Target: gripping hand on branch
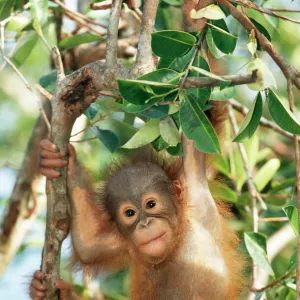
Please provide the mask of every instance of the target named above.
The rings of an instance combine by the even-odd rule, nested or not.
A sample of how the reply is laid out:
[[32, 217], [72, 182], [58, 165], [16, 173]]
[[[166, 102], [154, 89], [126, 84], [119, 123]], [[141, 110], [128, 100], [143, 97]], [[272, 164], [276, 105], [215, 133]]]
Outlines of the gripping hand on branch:
[[[60, 171], [57, 169], [64, 167], [68, 164], [67, 155], [64, 151], [60, 151], [50, 140], [45, 139], [40, 142], [40, 153], [39, 170], [40, 174], [45, 176], [48, 178], [56, 178], [60, 176]], [[76, 159], [76, 154], [75, 150], [73, 146], [69, 144], [68, 146], [69, 154], [69, 159], [68, 172], [70, 176], [72, 169], [75, 165]]]
[[[45, 284], [41, 283], [44, 278], [44, 274], [40, 271], [36, 271], [34, 274], [30, 285], [29, 292], [30, 297], [34, 300], [41, 300], [46, 299], [45, 297], [47, 288]], [[56, 286], [59, 290], [60, 291], [59, 295], [59, 299], [62, 300], [78, 300], [82, 299], [73, 293], [71, 285], [67, 282], [62, 280], [58, 280], [57, 282], [56, 280]]]

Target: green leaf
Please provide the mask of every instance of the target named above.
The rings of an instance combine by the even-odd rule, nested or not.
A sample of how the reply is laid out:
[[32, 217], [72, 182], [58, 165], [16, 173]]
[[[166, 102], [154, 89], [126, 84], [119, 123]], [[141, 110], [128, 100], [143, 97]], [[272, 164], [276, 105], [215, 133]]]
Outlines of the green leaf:
[[155, 140], [152, 143], [152, 145], [157, 152], [158, 150], [158, 152], [168, 147], [169, 146], [168, 143], [167, 143], [163, 140], [161, 136], [159, 137]]
[[160, 131], [161, 137], [162, 137], [164, 141], [165, 141], [171, 146], [177, 146], [177, 144], [181, 141], [179, 132], [172, 118], [170, 117], [166, 117], [160, 121], [160, 127], [159, 125]]
[[15, 4], [16, 0], [1, 0], [0, 3], [0, 21], [1, 21], [9, 17]]
[[290, 270], [294, 268], [296, 266], [297, 262], [297, 251], [298, 250], [294, 251], [290, 259], [289, 266], [288, 265], [288, 270]]
[[177, 72], [184, 72], [187, 68], [191, 60], [194, 53], [195, 49], [191, 49], [189, 52], [182, 56], [173, 58], [161, 58], [159, 62], [158, 67], [159, 69], [164, 68], [172, 69], [173, 70]]
[[213, 198], [216, 199], [226, 201], [232, 203], [237, 203], [238, 197], [237, 198], [237, 193], [224, 184], [218, 181], [212, 180], [213, 181], [209, 181], [209, 188], [212, 193]]
[[167, 152], [173, 156], [183, 156], [182, 145], [181, 143], [178, 143], [178, 145], [173, 147], [171, 146], [166, 149]]
[[[6, 31], [13, 31], [17, 33], [17, 37], [21, 30], [22, 30], [29, 24], [30, 20], [26, 16], [22, 15], [16, 15], [7, 25], [5, 28]], [[1, 7], [1, 4], [0, 5]], [[0, 1], [1, 2], [1, 0]]]
[[249, 65], [247, 69], [250, 72], [256, 69], [257, 69], [257, 75], [258, 77], [256, 82], [254, 83], [248, 84], [248, 87], [252, 90], [256, 91], [260, 91], [265, 89], [271, 86], [273, 86], [277, 89], [277, 85], [276, 80], [273, 74], [264, 62], [262, 61], [258, 58], [255, 58]]
[[42, 35], [42, 26], [47, 22], [48, 14], [48, 0], [31, 0], [31, 5], [30, 7], [33, 20], [33, 26], [39, 35]]
[[61, 51], [76, 47], [77, 46], [81, 44], [89, 43], [97, 41], [105, 40], [105, 38], [101, 36], [93, 34], [87, 33], [83, 33], [85, 34], [77, 34], [66, 38], [60, 41], [60, 42], [58, 45], [58, 46]]
[[266, 237], [261, 234], [252, 232], [247, 232], [249, 233], [244, 233], [244, 238], [247, 249], [250, 255], [253, 259], [257, 265], [266, 271], [272, 276], [274, 277], [274, 273], [268, 261], [267, 255], [266, 242]]
[[209, 49], [213, 56], [217, 59], [218, 59], [222, 58], [225, 54], [218, 49], [213, 39], [213, 37], [212, 32], [210, 28], [207, 29], [206, 37], [206, 41]]
[[152, 33], [152, 49], [155, 54], [160, 57], [173, 58], [181, 56], [188, 52], [196, 43], [197, 40], [196, 37], [191, 34], [181, 31], [167, 30], [159, 31]]
[[186, 93], [183, 92], [179, 94], [180, 102], [180, 120], [183, 132], [189, 138], [195, 141], [195, 147], [200, 151], [207, 153], [220, 153], [220, 145], [216, 134], [213, 127], [197, 101], [193, 97], [189, 97]]
[[181, 6], [183, 4], [183, 0], [161, 0], [164, 2], [170, 5], [177, 6]]
[[280, 160], [276, 158], [272, 158], [274, 159], [271, 159], [266, 163], [262, 166], [256, 174], [254, 178], [254, 183], [256, 186], [258, 191], [262, 191], [269, 182], [274, 176], [280, 167]]
[[191, 10], [190, 15], [191, 18], [194, 19], [199, 19], [204, 18], [214, 20], [224, 19], [226, 16], [222, 10], [219, 6], [215, 4], [211, 4], [197, 11], [195, 9]]
[[230, 33], [225, 21], [223, 20], [217, 20], [207, 24], [210, 25], [211, 29], [211, 33], [215, 44], [220, 51], [227, 54], [230, 54], [234, 52], [237, 42], [238, 38]]
[[31, 34], [27, 36], [29, 37], [26, 37], [26, 41], [20, 46], [14, 55], [12, 61], [13, 59], [13, 63], [18, 67], [25, 63], [27, 58], [33, 50], [39, 40], [39, 38], [35, 31]]
[[167, 95], [170, 93], [176, 88], [181, 76], [182, 75], [170, 69], [159, 69], [155, 71], [142, 76], [137, 80], [118, 80], [119, 91], [122, 96], [126, 101], [136, 105], [146, 105], [145, 109], [160, 101]]
[[273, 155], [273, 151], [269, 148], [264, 148], [260, 150], [258, 154], [257, 152], [256, 159], [256, 163], [258, 163], [264, 160]]
[[298, 209], [294, 206], [286, 206], [288, 207], [284, 207], [283, 210], [288, 218], [292, 228], [297, 236], [298, 236], [298, 232], [299, 228], [298, 223]]
[[156, 119], [160, 119], [165, 117], [168, 116], [169, 109], [169, 105], [163, 105], [155, 106], [155, 105], [143, 111], [140, 114], [148, 118]]
[[211, 94], [210, 100], [214, 100], [223, 101], [228, 100], [234, 97], [235, 97], [236, 93], [236, 89], [233, 85], [232, 87], [229, 87], [222, 90], [221, 91], [219, 87], [214, 88]]
[[170, 103], [169, 108], [168, 114], [171, 115], [172, 115], [178, 112], [180, 108], [180, 105], [178, 104], [171, 104]]
[[103, 130], [107, 130], [111, 131], [117, 136], [119, 140], [119, 144], [118, 146], [120, 147], [129, 141], [137, 131], [137, 129], [125, 122], [120, 121], [116, 119], [110, 118], [109, 119], [101, 121], [98, 126], [99, 128]]
[[[158, 95], [161, 94], [168, 92], [175, 87], [176, 87], [179, 82], [180, 79], [183, 75], [183, 73], [179, 73], [171, 69], [165, 69], [159, 69], [152, 72], [146, 74], [138, 78], [139, 81], [149, 81], [153, 82], [151, 87], [154, 93]], [[156, 83], [156, 85], [154, 84], [153, 83]]]
[[263, 292], [259, 292], [255, 294], [255, 296], [254, 300], [261, 300], [265, 293], [264, 290]]
[[84, 112], [85, 116], [87, 117], [89, 121], [93, 120], [98, 113], [99, 113], [100, 109], [100, 105], [96, 103], [92, 103]]
[[[261, 24], [252, 18], [249, 18], [251, 21], [255, 26], [258, 30], [260, 32], [270, 41], [271, 41], [271, 37], [269, 33], [265, 27]], [[262, 46], [258, 43], [257, 46], [257, 50], [263, 50]]]
[[[211, 88], [190, 88], [186, 90], [186, 92], [190, 97], [194, 97], [196, 101], [200, 104], [201, 108], [204, 109], [205, 105], [209, 99], [211, 94]], [[193, 64], [193, 68], [199, 68], [205, 72], [208, 72], [209, 74], [210, 69], [209, 65], [205, 59], [198, 53], [195, 59]], [[206, 77], [206, 76], [195, 70], [191, 69], [188, 76], [191, 77]]]
[[201, 68], [196, 67], [192, 66], [190, 69], [195, 71], [205, 76], [218, 80], [226, 82], [230, 82], [230, 80], [227, 80], [223, 78], [222, 77], [215, 74], [207, 71]]
[[242, 142], [248, 139], [253, 135], [257, 128], [259, 124], [263, 111], [263, 104], [262, 97], [260, 93], [259, 92], [254, 103], [252, 107], [247, 114], [243, 123], [238, 133], [238, 134], [233, 141], [236, 142]]
[[109, 130], [103, 130], [97, 127], [92, 127], [92, 130], [99, 140], [107, 147], [109, 151], [113, 153], [119, 146], [119, 140], [116, 134]]
[[40, 85], [50, 93], [54, 93], [56, 87], [57, 73], [58, 72], [54, 71], [47, 74], [45, 75], [40, 78], [39, 81]]
[[153, 102], [152, 104], [151, 102], [144, 105], [139, 105], [133, 104], [124, 100], [123, 101], [123, 109], [125, 112], [132, 113], [137, 113], [142, 112], [146, 110], [150, 107], [153, 106]]
[[279, 126], [283, 129], [293, 134], [300, 134], [300, 124], [299, 122], [293, 114], [287, 109], [285, 107], [282, 103], [278, 95], [271, 89], [269, 89], [268, 101], [268, 105], [270, 113], [273, 119], [276, 123]]
[[249, 36], [248, 40], [247, 47], [253, 58], [254, 56], [255, 58], [255, 54], [257, 50], [257, 40], [255, 36], [254, 30], [252, 30], [250, 35]]
[[160, 134], [159, 129], [159, 120], [155, 119], [151, 119], [141, 128], [139, 130], [126, 144], [121, 147], [123, 148], [130, 149], [139, 148], [144, 146], [150, 143], [156, 139]]
[[268, 193], [276, 194], [281, 191], [288, 189], [286, 188], [291, 188], [295, 185], [296, 179], [295, 177], [294, 177], [283, 180], [280, 184], [279, 184], [274, 187], [270, 190], [269, 189]]
[[227, 157], [226, 157], [222, 155], [218, 155], [214, 160], [213, 158], [213, 166], [220, 172], [230, 178], [231, 176], [230, 167], [228, 162]]

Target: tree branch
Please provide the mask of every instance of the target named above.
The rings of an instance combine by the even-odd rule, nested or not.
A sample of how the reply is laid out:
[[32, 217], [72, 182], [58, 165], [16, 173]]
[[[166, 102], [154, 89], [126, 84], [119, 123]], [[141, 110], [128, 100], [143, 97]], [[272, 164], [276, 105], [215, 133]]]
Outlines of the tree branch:
[[[277, 255], [284, 249], [293, 241], [297, 238], [296, 237], [293, 230], [292, 229], [290, 224], [286, 224], [270, 236], [267, 240], [267, 246], [268, 262], [272, 262]], [[257, 275], [255, 283], [254, 282], [253, 287], [254, 289], [258, 289], [266, 286], [268, 281], [269, 275], [267, 272], [260, 268]], [[253, 292], [251, 292], [247, 298], [247, 300], [253, 300], [254, 296]]]
[[[11, 259], [12, 259], [19, 248], [30, 226], [30, 221], [35, 216], [32, 213], [28, 219], [29, 204], [32, 196], [32, 183], [38, 172], [38, 152], [40, 140], [46, 137], [47, 133], [47, 127], [42, 116], [40, 115], [35, 124], [26, 148], [23, 161], [18, 173], [15, 185], [2, 218], [0, 229], [0, 277], [4, 272]], [[44, 110], [49, 119], [51, 117], [51, 107], [50, 103], [47, 99], [43, 104]]]
[[[215, 87], [220, 86], [220, 80], [208, 77], [187, 77], [185, 82], [183, 86], [185, 88], [202, 88]], [[229, 86], [233, 86], [247, 84], [255, 82], [257, 79], [257, 70], [253, 70], [251, 73], [236, 75], [231, 75], [219, 76], [225, 80], [230, 80], [231, 82]]]
[[[296, 165], [296, 181], [297, 195], [298, 211], [300, 211], [300, 158], [299, 147], [298, 138], [296, 134], [294, 136], [294, 149]], [[297, 260], [296, 279], [297, 295], [297, 299], [300, 299], [300, 236], [298, 236], [298, 241]], [[290, 110], [293, 114], [295, 111], [294, 98], [292, 88], [292, 82], [290, 78], [287, 83], [287, 90], [290, 109]], [[300, 212], [298, 215], [299, 229], [300, 227]]]
[[56, 70], [57, 70], [57, 78], [58, 82], [61, 82], [65, 77], [64, 68], [61, 56], [59, 51], [57, 47], [55, 46], [53, 46], [52, 49], [52, 56]]
[[117, 65], [117, 49], [118, 31], [118, 27], [121, 10], [122, 4], [122, 0], [113, 0], [109, 19], [109, 24], [107, 34], [106, 60], [106, 64], [109, 66], [113, 66]]
[[90, 6], [91, 9], [94, 10], [105, 10], [111, 8], [112, 4], [112, 1], [110, 0], [105, 0], [107, 1], [103, 1], [98, 3], [92, 3]]
[[[104, 41], [98, 44], [84, 44], [77, 46], [74, 50], [74, 55], [75, 65], [79, 67], [79, 68], [84, 66], [97, 60], [105, 59], [106, 46], [106, 42]], [[134, 57], [136, 53], [136, 48], [138, 43], [138, 39], [136, 36], [132, 36], [129, 38], [124, 38], [118, 39], [117, 44], [117, 57], [122, 58]]]
[[270, 15], [270, 16], [274, 17], [287, 21], [295, 23], [300, 24], [300, 21], [281, 15], [278, 14], [274, 12], [275, 10], [262, 7], [250, 1], [246, 0], [230, 0], [230, 1], [238, 4], [244, 7], [256, 10], [264, 14]]
[[294, 9], [278, 8], [268, 8], [269, 10], [274, 11], [280, 12], [295, 13], [300, 13], [300, 10]]
[[77, 18], [81, 19], [86, 22], [91, 24], [105, 28], [107, 28], [107, 26], [105, 24], [95, 21], [76, 11], [71, 10], [62, 2], [58, 0], [51, 0], [55, 3], [61, 7], [69, 15], [71, 15]]
[[[247, 183], [248, 188], [252, 201], [252, 210], [253, 226], [253, 230], [254, 232], [258, 232], [258, 221], [259, 219], [257, 205], [257, 200], [261, 199], [261, 204], [264, 209], [266, 209], [266, 206], [262, 199], [258, 195], [258, 191], [257, 191], [253, 181], [252, 174], [250, 168], [246, 151], [244, 146], [242, 143], [238, 143], [239, 150], [241, 155], [244, 167], [246, 173]], [[234, 114], [231, 105], [228, 105], [228, 113], [230, 122], [232, 126], [233, 132], [235, 136], [238, 134], [238, 128]], [[256, 264], [254, 260], [252, 260], [253, 268], [252, 279], [253, 285], [256, 279], [258, 269]]]
[[155, 23], [156, 14], [158, 6], [159, 0], [145, 0], [142, 18], [140, 37], [138, 45], [137, 55], [136, 60], [131, 72], [134, 77], [137, 77], [142, 74], [152, 71], [154, 67], [154, 64], [152, 56], [151, 39], [151, 33], [153, 32]]
[[256, 34], [256, 37], [259, 43], [272, 58], [282, 71], [286, 78], [291, 78], [293, 83], [300, 91], [300, 80], [299, 73], [296, 68], [287, 62], [277, 51], [273, 46], [271, 42], [256, 28], [246, 15], [241, 12], [234, 7], [229, 1], [225, 0], [218, 0], [219, 3], [226, 8], [233, 17], [238, 20], [245, 29], [249, 32], [252, 30], [254, 30]]
[[292, 276], [292, 275], [295, 271], [296, 267], [294, 267], [284, 275], [279, 278], [278, 279], [273, 281], [269, 284], [266, 286], [262, 288], [256, 289], [252, 289], [252, 291], [256, 292], [256, 293], [265, 291], [266, 290], [274, 287], [280, 285], [282, 281]]

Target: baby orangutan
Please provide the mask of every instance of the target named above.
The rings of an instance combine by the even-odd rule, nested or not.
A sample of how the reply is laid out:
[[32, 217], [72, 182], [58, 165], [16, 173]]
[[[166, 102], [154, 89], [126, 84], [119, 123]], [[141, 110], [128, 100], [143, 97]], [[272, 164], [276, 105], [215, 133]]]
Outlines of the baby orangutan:
[[[69, 144], [68, 189], [72, 212], [71, 235], [75, 259], [85, 271], [101, 272], [118, 271], [129, 265], [131, 282], [130, 291], [130, 300], [236, 300], [239, 296], [242, 279], [240, 272], [242, 260], [236, 252], [237, 240], [236, 235], [224, 224], [223, 215], [229, 214], [224, 206], [217, 206], [210, 193], [206, 175], [205, 155], [194, 148], [194, 143], [183, 137], [184, 160], [180, 167], [168, 166], [155, 155], [136, 158], [117, 168], [113, 167], [101, 193], [100, 204], [93, 190], [90, 177], [77, 161], [74, 148]], [[65, 154], [60, 152], [49, 140], [42, 140], [41, 145], [40, 173], [50, 178], [59, 177], [58, 168], [66, 166]], [[43, 274], [37, 270], [31, 283], [30, 294], [33, 299], [44, 299], [46, 287], [41, 283]], [[60, 299], [79, 299], [72, 291], [69, 284], [63, 281], [58, 281], [57, 286], [60, 290]]]

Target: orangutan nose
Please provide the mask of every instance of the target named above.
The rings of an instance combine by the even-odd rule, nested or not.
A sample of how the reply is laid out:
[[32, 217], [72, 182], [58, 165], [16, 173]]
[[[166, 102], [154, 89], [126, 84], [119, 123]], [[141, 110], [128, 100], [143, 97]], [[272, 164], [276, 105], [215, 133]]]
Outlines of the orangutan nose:
[[148, 227], [153, 220], [153, 218], [149, 217], [148, 217], [145, 219], [140, 221], [139, 223], [141, 227]]

